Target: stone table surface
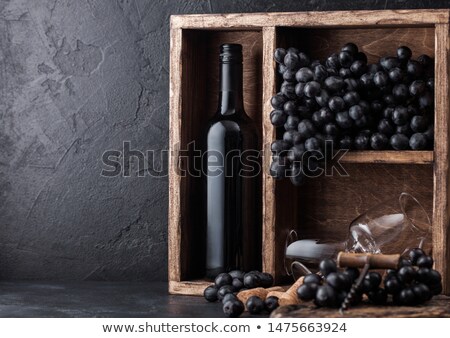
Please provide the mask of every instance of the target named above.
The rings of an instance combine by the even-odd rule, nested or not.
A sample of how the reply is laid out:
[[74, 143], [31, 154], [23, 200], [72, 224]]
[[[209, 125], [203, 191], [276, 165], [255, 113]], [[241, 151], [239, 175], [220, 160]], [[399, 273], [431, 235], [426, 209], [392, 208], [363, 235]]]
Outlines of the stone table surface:
[[134, 282], [80, 282], [76, 283], [40, 282], [0, 282], [0, 317], [134, 317], [224, 317], [221, 307], [219, 303], [207, 303], [202, 297], [184, 296], [175, 296], [167, 294], [167, 282], [159, 282], [138, 283]]

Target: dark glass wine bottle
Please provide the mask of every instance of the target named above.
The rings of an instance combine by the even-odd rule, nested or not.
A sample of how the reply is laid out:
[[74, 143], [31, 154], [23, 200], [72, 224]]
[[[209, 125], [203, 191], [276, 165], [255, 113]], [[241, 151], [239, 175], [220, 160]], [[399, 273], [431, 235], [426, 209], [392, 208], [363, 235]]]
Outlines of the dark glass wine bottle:
[[258, 131], [254, 123], [244, 110], [243, 101], [243, 79], [242, 46], [238, 44], [225, 44], [220, 47], [220, 85], [218, 110], [209, 125], [206, 143], [206, 199], [207, 205], [206, 226], [206, 276], [213, 279], [218, 273], [238, 269], [246, 271], [261, 269], [261, 226], [258, 211], [261, 202], [259, 152], [259, 138]]

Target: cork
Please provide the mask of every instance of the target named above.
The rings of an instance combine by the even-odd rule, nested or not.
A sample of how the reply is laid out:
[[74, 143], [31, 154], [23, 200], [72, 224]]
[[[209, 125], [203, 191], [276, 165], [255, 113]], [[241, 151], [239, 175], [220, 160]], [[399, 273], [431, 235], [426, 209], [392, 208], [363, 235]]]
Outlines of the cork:
[[283, 291], [271, 291], [266, 295], [266, 299], [273, 296], [278, 298], [278, 299], [282, 297], [283, 296], [285, 292]]
[[294, 305], [299, 303], [299, 300], [297, 296], [297, 290], [303, 283], [304, 277], [302, 276], [279, 298], [279, 302], [280, 306], [290, 305]]
[[263, 300], [265, 300], [266, 296], [269, 291], [266, 289], [259, 287], [257, 288], [251, 289], [242, 291], [237, 294], [237, 298], [245, 305], [248, 299], [253, 296], [257, 296]]

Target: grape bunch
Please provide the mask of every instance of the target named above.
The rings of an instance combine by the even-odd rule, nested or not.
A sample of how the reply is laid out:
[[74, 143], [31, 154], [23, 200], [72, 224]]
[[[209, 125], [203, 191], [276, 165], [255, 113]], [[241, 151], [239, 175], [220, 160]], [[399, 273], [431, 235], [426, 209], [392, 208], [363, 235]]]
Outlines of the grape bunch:
[[227, 273], [220, 273], [215, 279], [214, 284], [207, 287], [204, 291], [204, 297], [207, 301], [212, 302], [221, 301], [223, 305], [223, 310], [226, 315], [230, 317], [238, 317], [243, 313], [246, 307], [251, 314], [258, 314], [264, 311], [272, 312], [278, 305], [278, 299], [275, 297], [269, 297], [263, 301], [260, 297], [253, 296], [248, 299], [245, 305], [236, 296], [239, 291], [260, 287], [265, 288], [270, 288], [273, 284], [274, 280], [272, 274], [256, 271], [251, 271], [247, 273], [239, 270], [234, 270]]
[[[416, 248], [409, 251], [409, 258], [401, 259], [399, 270], [387, 270], [384, 280], [379, 272], [369, 271], [362, 281], [360, 287], [354, 290], [354, 294], [350, 299], [350, 305], [358, 305], [365, 295], [370, 303], [377, 305], [387, 304], [391, 300], [394, 305], [417, 305], [422, 304], [442, 292], [441, 276], [438, 271], [432, 269], [433, 261], [432, 257], [427, 255], [420, 249]], [[303, 284], [298, 288], [297, 295], [301, 301], [314, 301], [315, 305], [323, 307], [339, 308], [347, 297], [350, 290], [360, 275], [360, 271], [356, 268], [347, 268], [342, 271], [338, 271], [336, 264], [331, 258], [320, 261], [319, 269], [321, 274], [309, 274], [305, 276]]]
[[409, 251], [409, 259], [402, 259], [401, 266], [398, 270], [388, 270], [384, 282], [384, 287], [388, 294], [391, 294], [394, 304], [401, 305], [414, 305], [421, 304], [429, 300], [435, 295], [441, 294], [442, 290], [441, 276], [439, 272], [432, 269], [433, 263], [433, 257], [426, 255], [421, 249], [417, 248]]
[[316, 169], [327, 140], [331, 141], [333, 147], [338, 149], [375, 150], [393, 149], [398, 150], [421, 150], [431, 148], [433, 143], [434, 77], [434, 60], [426, 55], [421, 55], [416, 60], [412, 60], [412, 51], [406, 46], [398, 47], [396, 57], [382, 57], [377, 64], [368, 64], [366, 55], [353, 43], [347, 43], [340, 51], [329, 56], [324, 62], [313, 60], [306, 54], [295, 48], [277, 48], [273, 54], [278, 66], [278, 71], [283, 80], [279, 92], [270, 99], [273, 110], [270, 114], [270, 121], [276, 129], [278, 137], [271, 145], [273, 156], [269, 174], [278, 179], [288, 176], [295, 185], [303, 184], [305, 176]]

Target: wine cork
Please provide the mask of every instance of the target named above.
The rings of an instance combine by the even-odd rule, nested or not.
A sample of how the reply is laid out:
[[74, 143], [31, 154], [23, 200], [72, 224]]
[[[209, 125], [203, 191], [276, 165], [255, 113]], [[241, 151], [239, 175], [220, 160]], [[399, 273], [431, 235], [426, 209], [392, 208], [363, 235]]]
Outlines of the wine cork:
[[[287, 290], [281, 286], [272, 286], [274, 287], [267, 288], [265, 289], [269, 292], [275, 291], [276, 292], [283, 292], [283, 293]], [[267, 295], [266, 298], [268, 297]]]
[[285, 292], [283, 291], [271, 291], [266, 295], [266, 299], [273, 296], [278, 298], [279, 299], [283, 296]]
[[245, 305], [248, 299], [253, 296], [257, 296], [263, 300], [265, 300], [266, 296], [269, 291], [266, 289], [260, 287], [256, 288], [247, 290], [241, 291], [237, 294], [237, 298]]
[[302, 276], [279, 298], [279, 305], [281, 306], [298, 304], [299, 302], [297, 295], [297, 290], [303, 283], [304, 277]]

